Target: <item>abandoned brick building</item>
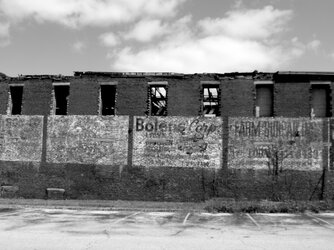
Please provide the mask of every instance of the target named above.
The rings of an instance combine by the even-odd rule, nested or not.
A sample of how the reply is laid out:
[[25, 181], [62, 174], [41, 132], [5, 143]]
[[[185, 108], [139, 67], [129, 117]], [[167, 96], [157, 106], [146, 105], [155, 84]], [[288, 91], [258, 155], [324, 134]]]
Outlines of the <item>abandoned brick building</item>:
[[26, 75], [12, 78], [0, 73], [0, 105], [1, 123], [0, 178], [3, 196], [34, 198], [44, 198], [46, 190], [64, 190], [63, 197], [71, 199], [115, 199], [199, 201], [217, 197], [240, 199], [332, 199], [334, 194], [333, 157], [332, 141], [334, 137], [333, 102], [334, 73], [316, 72], [288, 72], [262, 73], [257, 71], [249, 73], [201, 74], [90, 72], [75, 72], [74, 76], [48, 75]]

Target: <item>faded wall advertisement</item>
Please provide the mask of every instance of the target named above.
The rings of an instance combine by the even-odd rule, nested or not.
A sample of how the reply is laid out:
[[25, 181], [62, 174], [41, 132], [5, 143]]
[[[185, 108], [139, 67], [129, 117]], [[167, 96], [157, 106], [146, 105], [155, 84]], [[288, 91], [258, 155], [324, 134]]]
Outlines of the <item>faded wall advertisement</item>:
[[49, 116], [48, 120], [47, 157], [47, 161], [54, 163], [77, 163], [90, 164], [113, 165], [127, 165], [128, 139], [128, 134], [129, 120], [128, 116]]
[[221, 118], [171, 117], [134, 117], [133, 164], [150, 167], [176, 167], [199, 168], [220, 168], [222, 160], [222, 122]]
[[324, 146], [323, 137], [323, 121], [319, 119], [297, 118], [229, 118], [229, 143], [228, 164], [229, 168], [251, 168], [255, 169], [268, 168], [272, 168], [275, 163], [281, 170], [285, 169], [306, 170], [322, 170], [322, 154]]
[[0, 160], [7, 161], [28, 161], [37, 162], [41, 161], [42, 147], [43, 125], [43, 116], [0, 116]]

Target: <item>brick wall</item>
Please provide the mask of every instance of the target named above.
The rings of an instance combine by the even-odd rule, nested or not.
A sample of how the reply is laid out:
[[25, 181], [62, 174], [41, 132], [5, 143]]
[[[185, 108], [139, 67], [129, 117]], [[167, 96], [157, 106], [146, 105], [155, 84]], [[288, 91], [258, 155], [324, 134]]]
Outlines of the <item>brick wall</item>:
[[[224, 121], [222, 159], [222, 165], [221, 169], [166, 167], [150, 167], [139, 165], [133, 165], [133, 138], [131, 128], [133, 121], [133, 116], [145, 116], [147, 109], [148, 81], [168, 81], [168, 116], [199, 116], [201, 107], [201, 89], [200, 81], [210, 81], [218, 79], [194, 77], [131, 77], [106, 77], [103, 81], [118, 81], [117, 89], [116, 110], [116, 115], [130, 115], [127, 165], [120, 166], [116, 164], [102, 165], [88, 162], [80, 163], [71, 162], [53, 163], [46, 161], [47, 141], [46, 116], [44, 118], [43, 141], [43, 153], [41, 162], [0, 161], [0, 176], [1, 184], [18, 186], [19, 190], [15, 197], [36, 198], [43, 198], [47, 187], [65, 188], [67, 198], [80, 199], [124, 199], [174, 201], [198, 201], [215, 197], [229, 197], [237, 199], [309, 199], [312, 192], [314, 200], [319, 197], [321, 190], [319, 182], [322, 172], [318, 167], [316, 171], [292, 170], [284, 171], [277, 179], [276, 183], [272, 182], [272, 177], [266, 169], [248, 169], [228, 168], [228, 164], [232, 159], [228, 159], [229, 141], [229, 127], [233, 121], [227, 116], [236, 117], [254, 117], [255, 89], [252, 79], [221, 80], [221, 108]], [[308, 82], [288, 83], [278, 81], [275, 85], [274, 109], [275, 115], [288, 117], [309, 116], [310, 96]], [[83, 76], [71, 80], [68, 115], [97, 115], [99, 104], [99, 78], [94, 76]], [[31, 115], [49, 115], [52, 98], [52, 80], [29, 79], [24, 81], [25, 85], [23, 96], [23, 114]], [[0, 84], [0, 112], [6, 112], [8, 96], [8, 85], [3, 80]], [[333, 172], [329, 171], [326, 177], [325, 197], [331, 199], [334, 195]], [[328, 132], [326, 123], [323, 125], [323, 142], [327, 140]], [[333, 171], [334, 150], [331, 147], [330, 166]], [[327, 151], [323, 150], [322, 158], [323, 164], [327, 165]], [[334, 102], [332, 97], [332, 107]]]
[[330, 101], [329, 99], [330, 107], [330, 112], [329, 112], [333, 118], [334, 114], [334, 83], [333, 81], [330, 85], [330, 96], [329, 94]]
[[70, 90], [68, 108], [68, 115], [97, 115], [99, 111], [99, 85], [97, 79], [92, 77], [78, 77], [71, 80], [70, 85]]
[[0, 82], [0, 114], [6, 114], [7, 109], [8, 101], [9, 88], [7, 82]]
[[144, 78], [122, 78], [118, 80], [117, 90], [116, 105], [116, 114], [121, 115], [145, 115], [147, 111], [147, 107], [148, 87], [147, 80]]
[[221, 116], [242, 117], [250, 117], [254, 116], [254, 104], [255, 106], [254, 94], [255, 88], [252, 80], [242, 79], [238, 79], [234, 80], [223, 80], [221, 83]]
[[278, 116], [291, 117], [310, 117], [310, 83], [308, 82], [286, 83], [286, 82], [281, 83], [277, 81], [274, 85], [274, 115], [280, 117]]
[[201, 112], [201, 101], [200, 90], [201, 88], [199, 80], [189, 79], [182, 79], [178, 80], [174, 79], [168, 81], [168, 112], [167, 112], [169, 116], [198, 116]]
[[22, 109], [22, 115], [49, 115], [51, 106], [52, 96], [52, 79], [33, 79], [25, 81], [23, 92]]

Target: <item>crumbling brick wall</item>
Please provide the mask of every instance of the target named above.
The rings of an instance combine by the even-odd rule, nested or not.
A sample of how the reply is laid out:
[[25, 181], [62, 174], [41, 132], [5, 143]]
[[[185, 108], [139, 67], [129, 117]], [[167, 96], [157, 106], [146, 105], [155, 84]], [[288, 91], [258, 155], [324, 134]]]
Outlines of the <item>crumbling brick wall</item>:
[[[226, 77], [215, 75], [157, 75], [106, 75], [100, 76], [82, 74], [70, 80], [70, 93], [68, 107], [68, 115], [98, 115], [100, 82], [117, 82], [116, 115], [129, 115], [129, 128], [123, 131], [128, 131], [128, 148], [126, 165], [110, 164], [103, 165], [85, 162], [47, 162], [47, 117], [50, 113], [52, 98], [52, 77], [45, 79], [34, 78], [14, 80], [24, 84], [22, 114], [31, 115], [44, 115], [43, 142], [41, 162], [0, 161], [0, 179], [2, 184], [19, 186], [17, 197], [36, 198], [43, 198], [47, 187], [65, 188], [67, 198], [86, 199], [125, 199], [171, 201], [198, 201], [214, 197], [228, 197], [238, 199], [273, 199], [272, 178], [265, 169], [228, 168], [232, 157], [228, 158], [229, 148], [229, 129], [233, 121], [231, 117], [254, 117], [255, 95], [255, 87], [251, 77], [241, 78], [230, 75]], [[201, 114], [201, 81], [220, 81], [221, 95], [221, 114], [223, 118], [222, 167], [215, 169], [192, 167], [148, 167], [144, 164], [134, 165], [133, 130], [134, 116], [147, 116], [149, 81], [168, 81], [168, 116], [196, 117]], [[278, 79], [274, 84], [274, 116], [297, 117], [310, 115], [310, 82], [304, 79], [296, 82]], [[320, 197], [321, 188], [319, 183], [322, 173], [320, 166], [316, 171], [289, 170], [279, 175], [275, 188], [276, 197], [284, 199], [308, 199], [314, 190], [313, 199]], [[14, 83], [14, 81], [0, 80], [0, 113], [5, 114], [8, 100], [8, 82]], [[325, 198], [333, 198], [333, 173], [328, 171], [326, 178]], [[322, 141], [326, 142], [332, 133], [326, 130], [324, 125]], [[328, 164], [326, 146], [322, 156], [324, 166]], [[333, 151], [331, 147], [330, 169], [333, 170]], [[99, 145], [109, 142], [101, 140]], [[94, 147], [86, 149], [94, 152]]]
[[293, 83], [295, 82], [288, 83], [284, 82], [280, 83], [279, 81], [274, 84], [274, 115], [280, 117], [280, 116], [287, 117], [310, 117], [310, 82], [301, 82]]
[[147, 79], [143, 78], [138, 78], [132, 77], [134, 78], [120, 78], [118, 81], [117, 89], [116, 112], [119, 115], [138, 115], [138, 116], [147, 114], [147, 94], [148, 96], [147, 89]]
[[99, 95], [99, 85], [97, 79], [93, 77], [88, 77], [84, 76], [82, 77], [76, 77], [71, 80], [70, 85], [70, 90], [68, 106], [68, 115], [98, 115]]
[[22, 115], [49, 115], [50, 113], [52, 98], [52, 79], [31, 79], [24, 82], [23, 96], [22, 105]]
[[173, 116], [196, 116], [200, 114], [201, 105], [200, 86], [200, 81], [195, 79], [189, 78], [191, 79], [177, 79], [169, 80], [168, 83], [168, 115]]
[[221, 112], [222, 116], [239, 117], [250, 117], [254, 116], [254, 108], [255, 104], [254, 95], [255, 88], [252, 80], [246, 79], [237, 79], [233, 80], [221, 80]]
[[8, 82], [4, 81], [2, 82], [0, 82], [0, 114], [6, 114], [7, 110], [8, 100], [9, 91]]

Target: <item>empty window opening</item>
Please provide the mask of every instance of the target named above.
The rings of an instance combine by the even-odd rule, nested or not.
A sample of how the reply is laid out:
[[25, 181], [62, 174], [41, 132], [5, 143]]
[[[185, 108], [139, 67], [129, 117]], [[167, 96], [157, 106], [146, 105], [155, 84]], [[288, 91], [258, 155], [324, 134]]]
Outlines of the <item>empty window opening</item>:
[[22, 103], [23, 90], [23, 86], [10, 86], [10, 99], [9, 104], [10, 114], [15, 115], [21, 115]]
[[167, 85], [150, 85], [149, 88], [149, 115], [154, 116], [167, 116]]
[[116, 94], [116, 85], [101, 85], [100, 92], [101, 97], [100, 102], [100, 114], [105, 116], [106, 115], [115, 115]]
[[329, 85], [321, 84], [315, 84], [317, 85], [312, 85], [311, 90], [312, 95], [311, 96], [311, 116], [314, 117], [327, 117], [331, 116], [330, 111], [330, 90]]
[[255, 110], [256, 114], [256, 117], [272, 117], [273, 115], [273, 84], [257, 84], [256, 87], [256, 106]]
[[69, 92], [69, 86], [67, 85], [57, 85], [55, 86], [54, 87], [54, 114], [57, 115], [67, 115], [67, 111]]
[[220, 100], [219, 102], [220, 96], [219, 85], [217, 84], [212, 84], [208, 85], [203, 85], [203, 115], [206, 117], [214, 117], [219, 116], [219, 108]]

